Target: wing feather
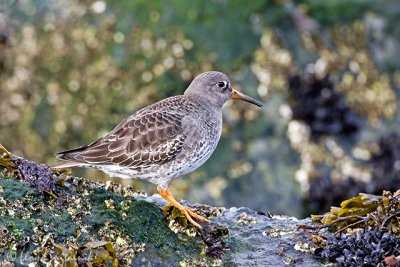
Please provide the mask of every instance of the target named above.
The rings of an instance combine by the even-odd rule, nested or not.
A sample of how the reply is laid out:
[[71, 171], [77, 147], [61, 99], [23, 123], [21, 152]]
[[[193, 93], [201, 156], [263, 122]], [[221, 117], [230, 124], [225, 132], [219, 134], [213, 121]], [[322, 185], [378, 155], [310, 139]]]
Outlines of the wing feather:
[[184, 132], [182, 128], [182, 121], [183, 115], [177, 114], [171, 114], [167, 111], [158, 110], [150, 113], [141, 113], [130, 117], [118, 126], [106, 136], [78, 150], [72, 150], [73, 155], [68, 155], [68, 152], [61, 152], [59, 158], [82, 163], [111, 165], [117, 164], [121, 166], [132, 167], [132, 166], [139, 167], [151, 164], [163, 164], [173, 159], [182, 149], [185, 138]]

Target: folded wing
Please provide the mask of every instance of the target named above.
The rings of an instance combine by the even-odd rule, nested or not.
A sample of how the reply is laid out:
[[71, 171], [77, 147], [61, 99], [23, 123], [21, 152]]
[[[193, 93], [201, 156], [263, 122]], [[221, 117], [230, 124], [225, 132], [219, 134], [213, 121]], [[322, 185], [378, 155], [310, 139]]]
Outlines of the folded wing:
[[169, 112], [160, 111], [156, 111], [151, 113], [139, 114], [128, 118], [117, 126], [114, 130], [107, 135], [88, 145], [84, 146], [57, 154], [57, 158], [66, 162], [54, 167], [63, 167], [78, 166], [83, 164], [106, 165], [119, 165], [125, 167], [136, 167], [155, 164], [160, 165], [170, 161], [176, 157], [182, 149], [185, 138], [182, 127], [182, 115]]

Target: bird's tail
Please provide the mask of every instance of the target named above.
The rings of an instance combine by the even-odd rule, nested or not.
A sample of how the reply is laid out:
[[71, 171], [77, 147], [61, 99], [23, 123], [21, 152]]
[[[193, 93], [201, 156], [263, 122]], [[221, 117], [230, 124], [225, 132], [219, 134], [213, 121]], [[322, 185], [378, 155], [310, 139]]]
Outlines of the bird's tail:
[[60, 162], [54, 165], [50, 166], [51, 169], [62, 169], [67, 168], [80, 166], [84, 165], [84, 164], [77, 162], [67, 161], [63, 161], [65, 162]]
[[56, 158], [62, 161], [52, 166], [50, 167], [56, 169], [62, 168], [66, 168], [85, 165], [84, 159], [83, 158], [80, 152], [84, 151], [87, 147], [87, 145], [61, 152], [57, 154], [56, 153]]

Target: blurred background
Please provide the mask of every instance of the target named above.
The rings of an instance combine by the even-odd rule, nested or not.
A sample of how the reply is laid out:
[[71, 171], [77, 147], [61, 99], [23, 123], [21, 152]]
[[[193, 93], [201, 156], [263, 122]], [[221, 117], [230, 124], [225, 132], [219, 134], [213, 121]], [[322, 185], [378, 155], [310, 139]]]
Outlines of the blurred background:
[[[54, 154], [92, 141], [108, 132], [122, 119], [140, 108], [169, 96], [181, 94], [195, 76], [203, 71], [218, 70], [227, 73], [236, 88], [264, 102], [262, 110], [246, 103], [230, 102], [225, 106], [223, 135], [216, 151], [207, 163], [197, 171], [172, 183], [172, 190], [177, 198], [214, 205], [250, 207], [259, 211], [302, 216], [328, 211], [329, 207], [361, 192], [381, 194], [383, 190], [398, 190], [400, 182], [400, 145], [398, 103], [400, 88], [400, 3], [396, 0], [301, 0], [265, 0], [153, 1], [0, 0], [0, 143], [14, 153], [41, 163], [55, 164]], [[141, 181], [116, 179], [123, 184], [132, 183], [137, 189], [151, 193], [156, 192], [155, 186]], [[103, 181], [110, 178], [100, 172], [74, 169], [72, 173]]]

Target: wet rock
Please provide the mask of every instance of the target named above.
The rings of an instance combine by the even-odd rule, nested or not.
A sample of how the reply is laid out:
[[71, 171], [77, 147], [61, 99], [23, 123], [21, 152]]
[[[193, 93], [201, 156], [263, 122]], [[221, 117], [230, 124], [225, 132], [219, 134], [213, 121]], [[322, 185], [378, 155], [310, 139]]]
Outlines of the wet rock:
[[[215, 217], [210, 218], [211, 223], [221, 225], [229, 231], [228, 237], [224, 239], [225, 251], [222, 261], [225, 266], [287, 266], [288, 262], [294, 266], [320, 266], [321, 264], [317, 258], [311, 253], [305, 253], [295, 249], [298, 242], [304, 243], [308, 243], [308, 236], [297, 235], [297, 229], [298, 225], [311, 224], [310, 219], [299, 220], [293, 217], [283, 216], [269, 216], [259, 212], [244, 207], [238, 208], [223, 209], [225, 210]], [[162, 198], [157, 195], [146, 197], [139, 197], [141, 198], [161, 206], [167, 204]], [[209, 213], [219, 214], [214, 210], [219, 208], [208, 206], [202, 206], [208, 208]], [[222, 230], [216, 230], [217, 232]]]

